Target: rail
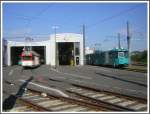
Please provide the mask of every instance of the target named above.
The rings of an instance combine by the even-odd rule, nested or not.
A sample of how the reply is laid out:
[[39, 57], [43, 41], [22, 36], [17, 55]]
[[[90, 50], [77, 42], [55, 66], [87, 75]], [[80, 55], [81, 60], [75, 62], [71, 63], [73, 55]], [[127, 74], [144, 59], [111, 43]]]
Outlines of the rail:
[[76, 95], [76, 97], [78, 97], [84, 100], [95, 103], [102, 107], [107, 108], [109, 107], [109, 109], [116, 111], [116, 110], [121, 111], [146, 111], [147, 109], [147, 101], [145, 99], [133, 97], [129, 96], [116, 93], [106, 91], [102, 91], [87, 87], [80, 86], [78, 85], [73, 85], [76, 87], [69, 88], [67, 91], [71, 93]]

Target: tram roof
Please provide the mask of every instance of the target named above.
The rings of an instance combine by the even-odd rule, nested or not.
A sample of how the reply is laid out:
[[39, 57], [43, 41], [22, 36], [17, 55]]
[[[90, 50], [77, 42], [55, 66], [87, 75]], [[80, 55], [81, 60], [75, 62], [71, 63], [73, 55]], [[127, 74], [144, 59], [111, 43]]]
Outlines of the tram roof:
[[121, 48], [115, 48], [111, 50], [109, 51], [129, 51], [127, 49]]
[[34, 51], [25, 51], [21, 54], [24, 55], [28, 55], [32, 54], [36, 56], [41, 56], [39, 54]]

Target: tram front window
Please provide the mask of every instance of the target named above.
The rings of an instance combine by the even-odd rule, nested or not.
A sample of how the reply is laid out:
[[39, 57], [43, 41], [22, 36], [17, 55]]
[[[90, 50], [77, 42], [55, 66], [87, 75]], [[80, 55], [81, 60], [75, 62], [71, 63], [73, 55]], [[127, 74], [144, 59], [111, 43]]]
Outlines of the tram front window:
[[31, 56], [23, 56], [23, 60], [31, 60]]
[[118, 52], [118, 56], [120, 57], [124, 57], [124, 52]]

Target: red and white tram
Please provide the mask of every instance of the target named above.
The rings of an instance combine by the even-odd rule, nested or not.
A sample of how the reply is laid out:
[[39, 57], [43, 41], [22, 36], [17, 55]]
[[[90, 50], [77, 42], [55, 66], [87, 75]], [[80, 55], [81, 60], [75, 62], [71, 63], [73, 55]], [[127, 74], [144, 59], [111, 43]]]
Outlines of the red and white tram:
[[23, 51], [21, 55], [21, 62], [23, 67], [33, 67], [41, 65], [40, 64], [40, 55], [38, 54], [34, 51]]

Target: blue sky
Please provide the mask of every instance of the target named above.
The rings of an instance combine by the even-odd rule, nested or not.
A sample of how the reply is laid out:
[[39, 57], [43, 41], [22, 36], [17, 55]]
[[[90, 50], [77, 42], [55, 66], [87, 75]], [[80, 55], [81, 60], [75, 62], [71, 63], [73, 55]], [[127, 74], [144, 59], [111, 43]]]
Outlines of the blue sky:
[[[57, 33], [71, 32], [76, 33], [82, 33], [82, 25], [85, 24], [86, 28], [86, 46], [93, 48], [98, 48], [103, 50], [107, 50], [116, 47], [118, 42], [117, 35], [119, 33], [121, 33], [121, 43], [122, 47], [127, 48], [126, 39], [126, 24], [127, 20], [129, 21], [131, 30], [132, 38], [131, 42], [132, 46], [132, 50], [142, 50], [147, 49], [147, 8], [145, 3], [3, 3], [3, 37], [9, 40], [22, 41], [27, 37], [33, 37], [34, 41], [45, 40], [49, 38], [49, 35], [55, 33], [51, 26], [58, 25]], [[94, 45], [98, 43], [100, 45]]]

